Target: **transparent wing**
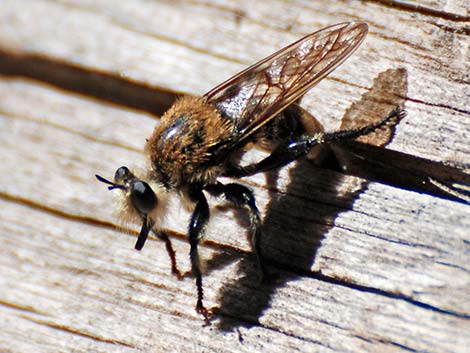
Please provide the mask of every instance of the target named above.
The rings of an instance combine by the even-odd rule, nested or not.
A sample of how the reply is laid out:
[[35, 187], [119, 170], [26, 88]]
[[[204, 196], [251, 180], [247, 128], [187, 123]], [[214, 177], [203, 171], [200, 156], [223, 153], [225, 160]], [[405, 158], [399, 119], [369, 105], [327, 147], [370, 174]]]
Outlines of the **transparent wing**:
[[360, 44], [366, 36], [368, 27], [366, 23], [358, 22], [342, 23], [327, 27], [306, 36], [246, 69], [205, 94], [209, 102], [215, 105], [222, 114], [233, 121], [234, 133], [240, 141], [249, 136], [284, 109], [301, 97], [311, 88], [344, 61]]

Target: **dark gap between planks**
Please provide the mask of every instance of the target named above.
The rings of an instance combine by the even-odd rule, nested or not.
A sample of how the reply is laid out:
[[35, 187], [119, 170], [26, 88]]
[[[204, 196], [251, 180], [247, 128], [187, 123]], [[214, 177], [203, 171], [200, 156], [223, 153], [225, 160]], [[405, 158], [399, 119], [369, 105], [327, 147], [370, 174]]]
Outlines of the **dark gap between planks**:
[[118, 76], [103, 72], [89, 70], [89, 69], [68, 64], [33, 55], [15, 55], [0, 50], [0, 74], [7, 76], [20, 76], [38, 80], [65, 90], [81, 94], [126, 107], [145, 111], [158, 116], [163, 114], [173, 103], [178, 94], [155, 87], [151, 87], [130, 81]]

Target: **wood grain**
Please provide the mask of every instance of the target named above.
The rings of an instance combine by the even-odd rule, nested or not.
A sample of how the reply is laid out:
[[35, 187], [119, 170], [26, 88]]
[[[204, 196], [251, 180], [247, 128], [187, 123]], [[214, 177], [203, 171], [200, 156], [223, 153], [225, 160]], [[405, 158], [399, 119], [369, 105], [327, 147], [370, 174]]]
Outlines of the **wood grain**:
[[[470, 134], [470, 13], [467, 1], [329, 1], [289, 2], [211, 1], [38, 1], [23, 3], [4, 0], [0, 10], [0, 188], [0, 352], [260, 352], [313, 351], [378, 352], [463, 352], [470, 344], [470, 209], [468, 203], [425, 188], [418, 188], [402, 169], [379, 176], [380, 164], [409, 163], [414, 173], [441, 172], [450, 180], [468, 181]], [[243, 212], [219, 205], [221, 200], [210, 199], [212, 218], [200, 255], [207, 260], [204, 281], [206, 302], [218, 315], [208, 328], [194, 310], [195, 288], [192, 277], [179, 280], [172, 275], [164, 244], [152, 237], [142, 252], [133, 250], [137, 227], [118, 224], [112, 194], [94, 179], [95, 172], [110, 178], [118, 166], [145, 167], [143, 146], [158, 120], [159, 115], [178, 94], [201, 94], [243, 68], [305, 34], [327, 25], [350, 19], [368, 22], [371, 31], [358, 52], [306, 96], [303, 103], [330, 131], [359, 116], [370, 120], [388, 105], [402, 103], [409, 114], [396, 128], [388, 153], [351, 147], [353, 156], [369, 155], [381, 160], [378, 167], [366, 161], [344, 170], [302, 161], [274, 173], [247, 178], [244, 183], [253, 189], [263, 216], [263, 252], [274, 278], [260, 285], [246, 235], [247, 217]], [[189, 215], [174, 201], [166, 221], [181, 270], [189, 270], [185, 233]], [[390, 71], [401, 72], [399, 89], [386, 89], [393, 84], [384, 78]], [[427, 159], [427, 163], [413, 163], [415, 157]], [[246, 158], [260, 158], [258, 151]]]

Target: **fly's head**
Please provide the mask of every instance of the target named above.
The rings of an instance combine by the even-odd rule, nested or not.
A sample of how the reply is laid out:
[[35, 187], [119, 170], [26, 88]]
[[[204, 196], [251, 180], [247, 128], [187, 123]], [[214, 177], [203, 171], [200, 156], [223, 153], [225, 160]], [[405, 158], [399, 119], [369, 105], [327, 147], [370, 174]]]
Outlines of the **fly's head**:
[[109, 185], [108, 190], [114, 190], [116, 189], [121, 191], [120, 205], [119, 210], [121, 218], [124, 222], [142, 223], [141, 231], [135, 246], [136, 250], [141, 250], [144, 245], [147, 238], [148, 234], [154, 227], [158, 228], [165, 213], [167, 197], [164, 187], [158, 183], [149, 183], [135, 176], [125, 165], [116, 170], [113, 182], [98, 175], [95, 176], [99, 181]]

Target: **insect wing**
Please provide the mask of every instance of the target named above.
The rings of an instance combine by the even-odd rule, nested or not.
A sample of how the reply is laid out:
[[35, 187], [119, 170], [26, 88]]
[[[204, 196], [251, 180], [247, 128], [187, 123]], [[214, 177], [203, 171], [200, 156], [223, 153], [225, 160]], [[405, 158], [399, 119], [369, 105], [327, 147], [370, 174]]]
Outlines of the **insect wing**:
[[215, 88], [206, 94], [208, 101], [215, 105], [222, 114], [233, 121], [235, 135], [240, 141], [249, 136], [288, 106], [304, 95], [307, 91], [343, 62], [361, 44], [367, 33], [368, 25], [361, 22], [342, 23], [327, 27], [306, 36], [246, 69]]

